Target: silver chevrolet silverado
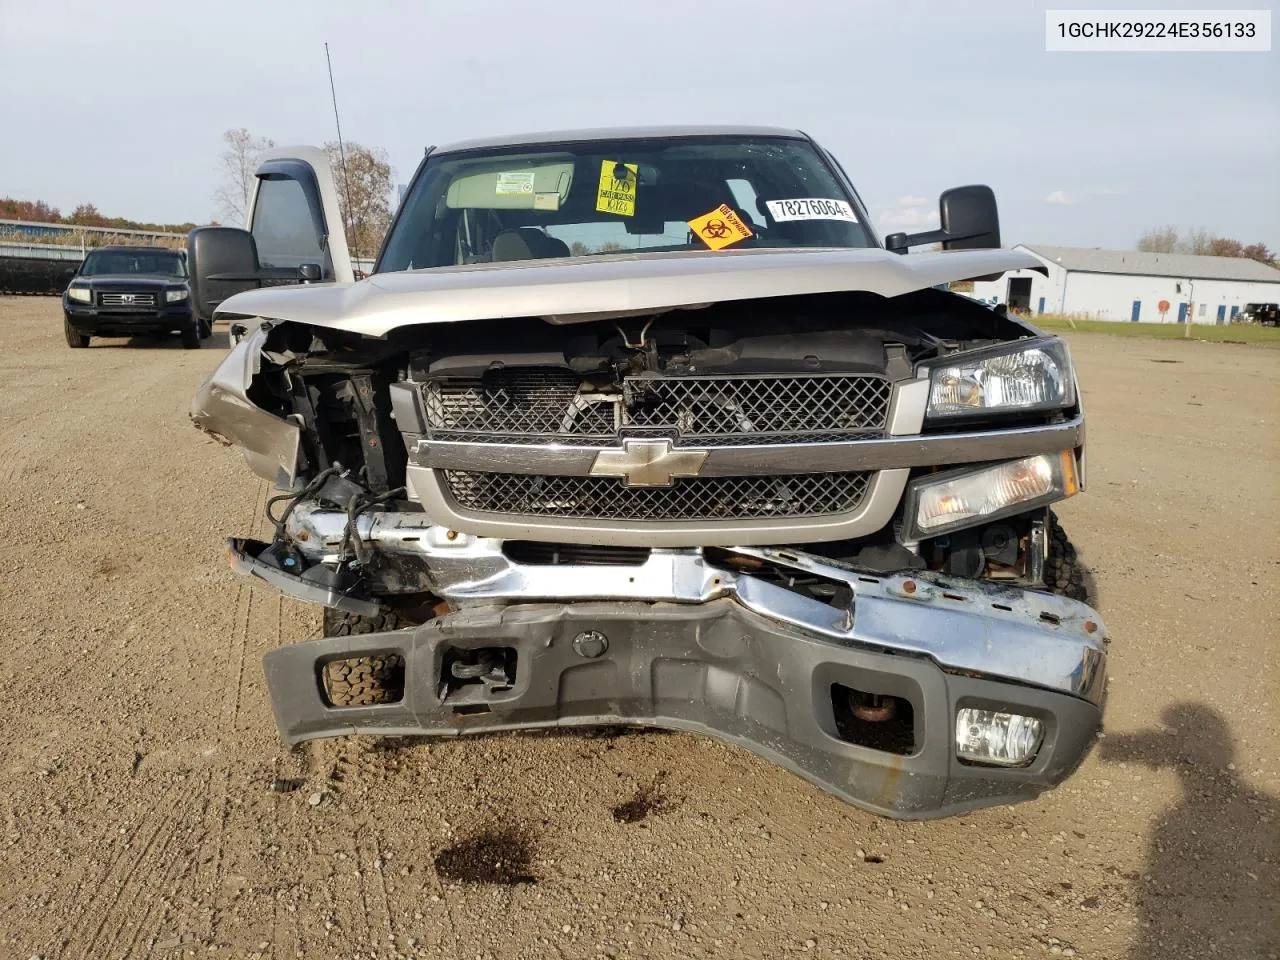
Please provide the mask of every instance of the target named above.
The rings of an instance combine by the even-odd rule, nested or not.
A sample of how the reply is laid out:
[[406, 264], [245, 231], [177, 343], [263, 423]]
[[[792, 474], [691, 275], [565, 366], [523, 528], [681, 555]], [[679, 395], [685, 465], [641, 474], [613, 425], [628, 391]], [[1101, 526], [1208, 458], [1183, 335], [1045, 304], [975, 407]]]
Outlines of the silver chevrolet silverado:
[[229, 560], [236, 571], [324, 608], [325, 636], [272, 650], [264, 661], [277, 726], [285, 743], [351, 734], [445, 735], [572, 726], [648, 725], [702, 733], [753, 751], [857, 806], [893, 818], [931, 818], [1033, 797], [1070, 776], [1093, 745], [1103, 714], [1107, 629], [1086, 600], [1084, 573], [1050, 506], [1085, 488], [1084, 415], [1067, 344], [1002, 311], [948, 291], [949, 284], [1040, 265], [1027, 254], [1001, 249], [995, 199], [987, 186], [960, 186], [941, 195], [939, 230], [879, 237], [841, 164], [809, 136], [789, 129], [700, 127], [592, 130], [502, 138], [427, 149], [368, 277], [355, 280], [333, 174], [319, 149], [279, 148], [263, 158], [246, 229], [198, 228], [187, 243], [196, 313], [228, 324], [233, 346], [192, 402], [195, 425], [240, 449], [251, 469], [270, 483], [271, 542], [230, 539]]

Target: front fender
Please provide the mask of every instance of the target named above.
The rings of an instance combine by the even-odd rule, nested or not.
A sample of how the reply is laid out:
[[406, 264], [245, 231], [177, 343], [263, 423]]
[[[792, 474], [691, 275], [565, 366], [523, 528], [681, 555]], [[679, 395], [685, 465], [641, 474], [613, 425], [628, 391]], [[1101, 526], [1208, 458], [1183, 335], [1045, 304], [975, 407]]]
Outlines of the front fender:
[[195, 426], [221, 442], [238, 447], [250, 469], [282, 490], [292, 490], [296, 484], [301, 430], [297, 424], [263, 410], [247, 396], [254, 379], [261, 373], [261, 351], [269, 329], [257, 325], [241, 337], [209, 378], [201, 385], [192, 402], [190, 416]]

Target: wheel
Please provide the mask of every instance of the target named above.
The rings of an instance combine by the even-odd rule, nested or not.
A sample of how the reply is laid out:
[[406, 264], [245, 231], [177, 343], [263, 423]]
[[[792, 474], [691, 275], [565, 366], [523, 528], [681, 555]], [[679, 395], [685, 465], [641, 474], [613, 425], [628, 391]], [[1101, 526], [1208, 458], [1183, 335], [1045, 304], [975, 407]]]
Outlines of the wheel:
[[1090, 593], [1088, 572], [1078, 559], [1076, 548], [1070, 541], [1054, 512], [1050, 510], [1048, 514], [1048, 532], [1049, 536], [1048, 553], [1044, 566], [1044, 582], [1051, 592], [1077, 601], [1088, 602]]
[[190, 324], [182, 329], [181, 338], [182, 346], [186, 349], [199, 349], [201, 346], [201, 339], [199, 326], [199, 322], [193, 319]]
[[207, 339], [212, 336], [212, 327], [211, 322], [200, 318], [197, 322], [198, 335], [200, 339]]
[[[363, 706], [399, 702], [404, 696], [405, 668], [403, 658], [394, 653], [332, 661], [324, 665], [321, 673], [325, 695], [333, 706]], [[360, 616], [326, 608], [324, 612], [324, 632], [326, 636], [338, 637], [368, 634], [395, 630], [405, 625], [396, 613], [390, 612], [371, 617]]]
[[64, 313], [64, 332], [66, 341], [71, 348], [84, 348], [88, 346], [90, 341], [90, 336], [80, 332], [71, 324], [70, 319]]

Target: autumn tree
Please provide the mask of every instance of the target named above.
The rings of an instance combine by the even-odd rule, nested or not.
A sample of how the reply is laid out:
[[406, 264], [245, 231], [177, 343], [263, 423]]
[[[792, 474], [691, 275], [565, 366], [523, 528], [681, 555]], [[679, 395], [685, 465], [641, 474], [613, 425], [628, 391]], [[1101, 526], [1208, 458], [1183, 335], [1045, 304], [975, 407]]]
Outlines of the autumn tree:
[[1278, 266], [1277, 262], [1280, 258], [1277, 254], [1269, 250], [1265, 243], [1258, 242], [1244, 246], [1241, 250], [1240, 255], [1273, 266]]
[[366, 259], [376, 256], [391, 222], [392, 169], [384, 149], [366, 147], [358, 143], [346, 142], [341, 146], [335, 141], [325, 145], [336, 183], [340, 207], [351, 257]]
[[1211, 240], [1209, 253], [1214, 256], [1231, 257], [1239, 257], [1243, 256], [1244, 245], [1239, 241], [1222, 237], [1215, 237]]
[[0, 201], [0, 219], [21, 220], [31, 222], [57, 222], [62, 218], [59, 210], [42, 201], [28, 201], [18, 200], [8, 197], [2, 197]]
[[64, 219], [66, 223], [83, 226], [103, 227], [115, 225], [102, 215], [94, 204], [88, 203], [82, 203], [77, 205], [70, 215]]
[[1146, 230], [1138, 240], [1137, 250], [1156, 253], [1174, 253], [1228, 257], [1247, 257], [1273, 266], [1277, 265], [1277, 255], [1261, 242], [1246, 245], [1235, 239], [1219, 236], [1204, 228], [1196, 228], [1183, 235], [1174, 227], [1167, 226]]
[[253, 190], [253, 182], [259, 156], [266, 150], [274, 146], [274, 140], [255, 136], [243, 127], [224, 131], [223, 138], [226, 148], [221, 155], [221, 180], [214, 193], [219, 215], [232, 224], [244, 224]]

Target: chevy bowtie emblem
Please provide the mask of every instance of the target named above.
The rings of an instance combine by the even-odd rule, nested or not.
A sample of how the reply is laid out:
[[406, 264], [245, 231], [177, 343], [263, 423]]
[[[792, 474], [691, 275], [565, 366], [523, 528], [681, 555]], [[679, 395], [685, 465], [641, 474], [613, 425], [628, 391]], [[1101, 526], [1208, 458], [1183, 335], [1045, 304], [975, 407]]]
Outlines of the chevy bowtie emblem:
[[622, 450], [603, 450], [597, 455], [589, 475], [600, 477], [621, 477], [627, 486], [672, 486], [676, 477], [697, 477], [709, 454], [708, 450], [674, 449], [669, 439], [652, 440], [624, 440]]

